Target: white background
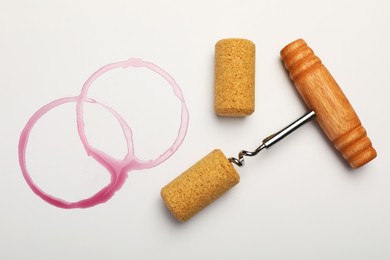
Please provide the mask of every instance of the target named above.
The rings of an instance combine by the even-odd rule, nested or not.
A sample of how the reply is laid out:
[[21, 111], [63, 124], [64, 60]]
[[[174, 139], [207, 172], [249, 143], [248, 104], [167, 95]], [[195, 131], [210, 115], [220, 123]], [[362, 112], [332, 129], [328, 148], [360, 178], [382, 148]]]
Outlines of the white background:
[[[389, 118], [390, 2], [385, 0], [357, 1], [279, 1], [226, 1], [15, 1], [2, 0], [0, 4], [0, 119], [0, 259], [390, 259], [390, 157]], [[154, 62], [169, 72], [182, 88], [190, 113], [190, 123], [186, 139], [175, 155], [156, 168], [130, 172], [126, 184], [108, 203], [88, 209], [63, 210], [47, 204], [31, 191], [22, 176], [18, 162], [17, 148], [19, 136], [29, 117], [44, 104], [61, 97], [78, 95], [82, 85], [91, 74], [105, 64], [130, 58], [135, 57]], [[254, 149], [263, 138], [291, 122], [306, 112], [306, 108], [289, 79], [279, 57], [279, 52], [286, 44], [300, 37], [306, 40], [334, 76], [356, 110], [378, 153], [378, 158], [362, 168], [352, 171], [341, 158], [315, 122], [311, 122], [275, 146], [254, 158], [249, 158], [245, 167], [239, 169], [241, 183], [185, 224], [176, 222], [164, 207], [159, 194], [162, 187], [214, 148], [221, 148], [227, 156], [235, 156], [240, 149]], [[70, 200], [76, 200], [93, 194], [109, 180], [106, 171], [92, 159], [87, 157], [77, 135], [74, 104], [67, 104], [48, 113], [33, 129], [27, 152], [27, 162], [33, 178], [46, 192]], [[104, 76], [92, 86], [90, 95], [106, 102], [119, 111], [132, 127], [137, 156], [146, 159], [155, 157], [170, 145], [177, 133], [180, 106], [166, 83], [157, 76], [143, 69], [120, 69]], [[219, 39], [239, 36], [252, 40], [256, 45], [256, 112], [249, 117], [242, 119], [217, 118], [213, 111], [213, 65], [214, 45]], [[109, 113], [92, 105], [86, 105], [86, 121], [88, 138], [93, 145], [120, 159], [126, 150], [120, 129]]]

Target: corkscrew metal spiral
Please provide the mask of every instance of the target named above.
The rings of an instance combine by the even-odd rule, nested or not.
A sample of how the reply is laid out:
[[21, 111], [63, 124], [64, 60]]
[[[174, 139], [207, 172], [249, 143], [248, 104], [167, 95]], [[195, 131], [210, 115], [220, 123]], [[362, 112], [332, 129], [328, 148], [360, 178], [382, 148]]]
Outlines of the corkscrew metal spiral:
[[235, 164], [240, 167], [244, 165], [245, 163], [244, 156], [248, 156], [251, 157], [256, 155], [262, 150], [266, 148], [267, 149], [281, 140], [285, 137], [310, 120], [315, 117], [315, 113], [314, 111], [310, 111], [286, 127], [279, 131], [269, 136], [262, 141], [262, 144], [253, 151], [251, 151], [241, 150], [238, 155], [238, 158], [232, 157], [228, 159], [230, 162]]

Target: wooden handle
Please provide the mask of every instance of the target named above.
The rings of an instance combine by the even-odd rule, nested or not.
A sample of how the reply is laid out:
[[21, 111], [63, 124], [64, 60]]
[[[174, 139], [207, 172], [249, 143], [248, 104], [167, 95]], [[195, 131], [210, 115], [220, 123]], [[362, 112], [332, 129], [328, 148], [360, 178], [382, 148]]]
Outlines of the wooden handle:
[[323, 130], [343, 156], [349, 163], [352, 168], [357, 168], [367, 163], [376, 157], [376, 152], [370, 140], [357, 115], [346, 97], [334, 79], [321, 61], [307, 45], [304, 40], [299, 39], [282, 48], [281, 55], [282, 59], [298, 91], [309, 108], [315, 111], [317, 120]]

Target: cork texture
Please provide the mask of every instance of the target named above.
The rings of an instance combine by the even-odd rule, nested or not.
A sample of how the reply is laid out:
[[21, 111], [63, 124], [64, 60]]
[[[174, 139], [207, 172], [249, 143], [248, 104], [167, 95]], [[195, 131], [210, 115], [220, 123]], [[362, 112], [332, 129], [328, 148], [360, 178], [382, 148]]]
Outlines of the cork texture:
[[240, 179], [238, 173], [222, 152], [221, 150], [216, 149], [203, 158], [186, 171], [180, 175], [164, 187], [161, 191], [161, 195], [166, 206], [170, 210], [174, 217], [180, 221], [185, 221], [189, 219], [238, 183]]
[[247, 116], [253, 113], [255, 109], [255, 44], [249, 40], [243, 39], [224, 39], [217, 42], [215, 46], [215, 71], [214, 94], [214, 108], [217, 115], [222, 116], [227, 116], [236, 117]]

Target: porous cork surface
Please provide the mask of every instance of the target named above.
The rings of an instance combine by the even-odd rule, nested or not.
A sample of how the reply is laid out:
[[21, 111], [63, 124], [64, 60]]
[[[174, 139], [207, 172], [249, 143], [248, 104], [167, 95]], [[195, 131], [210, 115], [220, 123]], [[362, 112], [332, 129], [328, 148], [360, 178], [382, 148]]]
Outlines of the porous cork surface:
[[203, 158], [186, 171], [180, 175], [164, 187], [161, 191], [161, 195], [166, 206], [170, 210], [174, 217], [180, 221], [186, 221], [215, 200], [239, 182], [240, 178], [236, 170], [221, 151], [222, 150], [216, 149]]
[[231, 39], [224, 39], [217, 42], [215, 46], [215, 71], [214, 94], [214, 108], [217, 115], [222, 116], [227, 116], [236, 117], [247, 116], [253, 113], [255, 109], [255, 44], [249, 40], [233, 38]]

